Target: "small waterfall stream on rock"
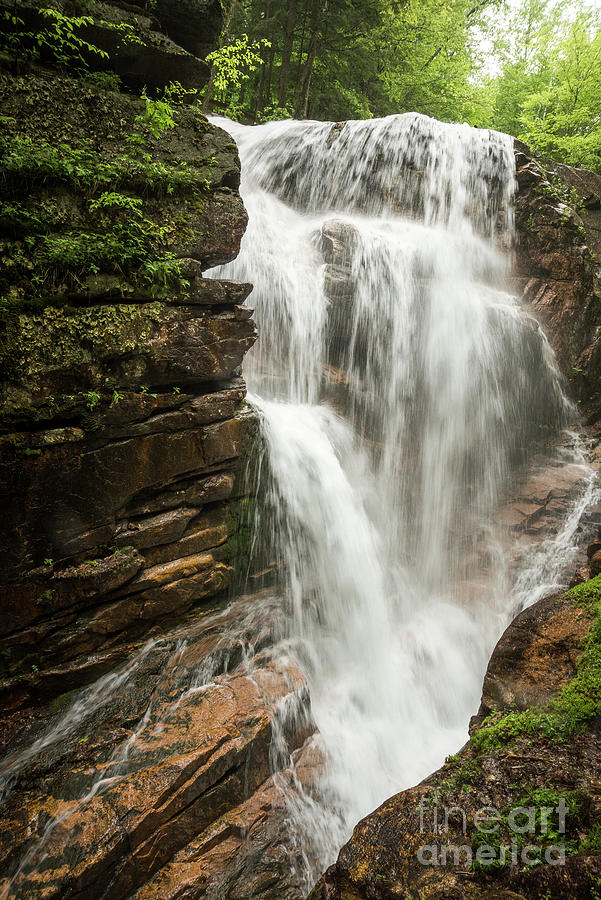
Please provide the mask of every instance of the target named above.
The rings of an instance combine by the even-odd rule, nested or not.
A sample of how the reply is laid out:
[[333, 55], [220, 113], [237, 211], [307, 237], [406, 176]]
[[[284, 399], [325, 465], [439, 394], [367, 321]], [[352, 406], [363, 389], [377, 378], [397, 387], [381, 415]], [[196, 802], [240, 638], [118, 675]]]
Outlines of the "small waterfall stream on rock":
[[543, 458], [556, 467], [583, 464], [576, 436], [562, 433], [571, 416], [549, 345], [537, 324], [506, 290], [513, 237], [512, 198], [515, 188], [512, 139], [501, 134], [441, 123], [412, 114], [361, 123], [277, 122], [253, 128], [215, 119], [236, 138], [242, 158], [242, 191], [250, 222], [237, 260], [208, 274], [255, 283], [251, 300], [261, 337], [244, 371], [261, 420], [269, 472], [266, 501], [257, 524], [259, 537], [278, 560], [286, 591], [280, 631], [305, 671], [325, 762], [317, 796], [290, 796], [290, 828], [297, 829], [317, 870], [330, 863], [358, 820], [390, 795], [424, 778], [465, 741], [468, 720], [478, 707], [482, 679], [492, 648], [513, 614], [533, 599], [535, 584], [554, 587], [570, 560], [579, 514], [596, 491], [587, 473], [563, 527], [554, 537], [519, 551], [496, 526], [494, 516], [515, 477]]

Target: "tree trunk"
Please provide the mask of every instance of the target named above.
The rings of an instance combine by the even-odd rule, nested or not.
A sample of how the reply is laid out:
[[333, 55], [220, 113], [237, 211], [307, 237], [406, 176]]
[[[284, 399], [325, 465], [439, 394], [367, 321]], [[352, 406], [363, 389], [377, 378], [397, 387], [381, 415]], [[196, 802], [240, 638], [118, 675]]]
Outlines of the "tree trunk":
[[265, 77], [265, 62], [262, 62], [261, 66], [254, 110], [254, 117], [256, 121], [259, 111], [263, 109], [263, 92]]
[[297, 60], [296, 81], [296, 87], [294, 95], [294, 109], [298, 105], [299, 95], [299, 86], [301, 77], [306, 31], [309, 4], [308, 0], [305, 0], [305, 4], [303, 12], [303, 17], [301, 31], [300, 43]]
[[300, 100], [300, 116], [297, 111], [297, 118], [307, 119], [310, 84], [316, 55], [317, 43], [317, 36], [316, 32], [312, 34], [308, 52], [307, 60], [303, 71]]
[[[256, 121], [258, 113], [262, 111], [265, 105], [264, 100], [266, 65], [264, 57], [261, 64], [256, 99], [253, 114]], [[264, 17], [263, 26], [261, 31], [264, 36], [266, 29], [268, 33], [271, 8], [271, 0], [267, 0], [264, 9]]]
[[289, 0], [287, 16], [285, 26], [278, 94], [278, 106], [282, 108], [286, 106], [288, 84], [295, 29], [297, 18], [297, 0]]
[[[307, 58], [300, 72], [295, 99], [295, 118], [306, 118], [308, 109], [308, 104], [310, 84], [317, 51], [317, 43], [319, 16], [319, 0], [312, 0], [311, 14], [310, 37], [307, 53]], [[324, 15], [327, 9], [327, 1], [323, 9]]]
[[272, 82], [273, 66], [275, 54], [275, 49], [272, 43], [269, 53], [268, 76], [267, 81], [267, 85], [266, 96], [271, 104], [272, 90]]

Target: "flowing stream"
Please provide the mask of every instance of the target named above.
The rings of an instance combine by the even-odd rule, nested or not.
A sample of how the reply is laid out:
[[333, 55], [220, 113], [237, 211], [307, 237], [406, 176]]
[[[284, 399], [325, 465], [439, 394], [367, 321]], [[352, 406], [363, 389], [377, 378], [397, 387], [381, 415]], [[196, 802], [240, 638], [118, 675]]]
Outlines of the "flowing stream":
[[[254, 282], [251, 299], [261, 338], [246, 363], [246, 381], [261, 419], [269, 472], [265, 501], [257, 522], [259, 536], [278, 560], [286, 587], [280, 634], [294, 647], [309, 681], [312, 708], [326, 762], [318, 799], [290, 797], [290, 825], [316, 846], [317, 870], [330, 863], [358, 820], [392, 794], [421, 780], [465, 741], [469, 717], [477, 710], [484, 671], [494, 644], [514, 614], [560, 582], [574, 557], [574, 539], [580, 515], [596, 491], [576, 436], [563, 431], [574, 413], [564, 396], [552, 352], [540, 328], [507, 290], [514, 233], [512, 199], [516, 188], [512, 138], [411, 114], [343, 124], [280, 121], [253, 128], [215, 118], [237, 140], [242, 162], [242, 192], [250, 220], [238, 259], [208, 274]], [[524, 476], [535, 456], [556, 467], [582, 465], [583, 480], [560, 530], [519, 553], [495, 525], [495, 512], [520, 474]]]
[[[211, 626], [227, 650], [239, 642], [244, 670], [254, 678], [255, 648], [285, 669], [291, 660], [300, 664], [309, 686], [275, 711], [270, 761], [288, 812], [283, 843], [291, 850], [294, 897], [304, 895], [349, 837], [356, 822], [391, 795], [422, 780], [465, 742], [469, 718], [478, 708], [483, 675], [495, 642], [516, 612], [565, 582], [576, 564], [582, 514], [600, 495], [578, 434], [566, 429], [574, 417], [544, 333], [507, 289], [514, 237], [512, 198], [516, 190], [512, 138], [496, 133], [440, 123], [413, 114], [339, 125], [311, 122], [279, 122], [251, 128], [218, 119], [239, 144], [249, 225], [237, 260], [208, 274], [253, 282], [251, 298], [261, 338], [247, 360], [245, 374], [261, 424], [264, 452], [255, 526], [256, 555], [273, 564], [278, 586], [245, 599], [238, 619], [223, 611], [197, 625], [196, 639]], [[217, 650], [196, 668], [178, 667], [190, 635], [186, 625], [145, 645], [120, 669], [84, 689], [25, 747], [7, 757], [0, 767], [0, 796], [7, 796], [36, 760], [59, 751], [63, 740], [86, 731], [87, 723], [140, 680], [150, 679], [147, 708], [99, 765], [81, 772], [70, 803], [45, 819], [0, 894], [25, 898], [53, 845], [68, 845], [96, 799], [144, 764], [144, 747], [190, 695], [210, 688], [227, 669]], [[288, 718], [306, 722], [309, 695], [319, 750], [313, 785], [302, 787], [286, 742]], [[549, 527], [522, 533], [502, 523], [511, 499], [546, 496], [563, 484]], [[219, 885], [206, 896], [222, 900]]]

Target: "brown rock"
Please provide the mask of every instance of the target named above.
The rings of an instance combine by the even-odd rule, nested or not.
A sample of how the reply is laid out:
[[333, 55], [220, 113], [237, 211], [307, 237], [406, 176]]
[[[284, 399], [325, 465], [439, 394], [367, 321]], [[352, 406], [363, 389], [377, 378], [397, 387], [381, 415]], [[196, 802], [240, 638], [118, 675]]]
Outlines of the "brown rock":
[[593, 422], [599, 416], [601, 391], [601, 345], [597, 337], [598, 317], [596, 307], [601, 280], [599, 263], [601, 211], [601, 180], [598, 175], [545, 160], [542, 166], [525, 146], [516, 141], [516, 160], [519, 191], [516, 200], [516, 220], [518, 239], [516, 289], [532, 307], [543, 324], [565, 376], [569, 381], [571, 393]]
[[[78, 730], [66, 731], [61, 740], [49, 745], [43, 756], [29, 763], [36, 780], [32, 791], [23, 773], [0, 833], [0, 846], [12, 872], [16, 861], [29, 849], [31, 861], [44, 857], [43, 867], [26, 866], [16, 879], [17, 894], [34, 898], [52, 894], [78, 897], [102, 895], [117, 900], [141, 891], [140, 896], [178, 897], [178, 884], [196, 892], [221, 879], [234, 886], [257, 852], [263, 854], [262, 877], [278, 875], [287, 855], [281, 831], [286, 808], [271, 777], [269, 753], [273, 716], [279, 702], [304, 703], [304, 680], [296, 668], [258, 659], [251, 675], [235, 668], [235, 656], [224, 638], [228, 622], [245, 613], [244, 604], [239, 609], [189, 627], [187, 654], [179, 655], [176, 670], [168, 666], [152, 681], [153, 702], [148, 708], [148, 669], [164, 658], [151, 649], [147, 665], [142, 664], [132, 683], [125, 683], [103, 713], [104, 721], [82, 745]], [[313, 727], [307, 714], [285, 730], [291, 752], [304, 746], [302, 754], [295, 753], [298, 773], [307, 780], [317, 772], [308, 737]], [[208, 665], [219, 646], [235, 671], [223, 675], [214, 663], [213, 675], [203, 688], [181, 693], [181, 678], [188, 670], [192, 685], [200, 664]], [[119, 766], [111, 762], [112, 748], [129, 737], [121, 722], [143, 715], [145, 707], [149, 712], [139, 728], [129, 761]], [[69, 795], [83, 796], [99, 773], [114, 774], [104, 791], [79, 802], [65, 798]], [[58, 816], [52, 827], [32, 832], [23, 827], [28, 822], [47, 822]], [[292, 885], [282, 897], [301, 898]], [[176, 634], [170, 640], [173, 649], [178, 644]], [[251, 876], [261, 883], [257, 867]]]
[[[15, 372], [0, 392], [7, 410], [26, 405], [25, 400], [34, 405], [68, 392], [76, 382], [80, 391], [109, 391], [117, 383], [123, 391], [169, 384], [181, 385], [228, 378], [239, 369], [245, 353], [255, 342], [257, 335], [254, 323], [238, 318], [232, 310], [211, 315], [194, 307], [172, 307], [156, 302], [151, 304], [120, 305], [98, 308], [69, 309], [65, 312], [50, 307], [35, 315], [16, 314], [7, 320], [7, 343], [13, 348]], [[56, 443], [80, 439], [84, 436], [63, 431]]]
[[192, 54], [203, 59], [213, 49], [218, 45], [223, 19], [223, 9], [218, 0], [179, 0], [175, 3], [171, 0], [157, 0], [154, 10], [164, 30], [178, 43]]
[[601, 550], [597, 550], [590, 559], [590, 568], [592, 576], [598, 575], [601, 571]]
[[570, 582], [569, 587], [571, 588], [579, 584], [584, 583], [591, 579], [592, 575], [590, 567], [591, 566], [585, 565], [578, 568], [575, 573]]
[[592, 559], [593, 556], [601, 550], [601, 539], [597, 539], [589, 544], [587, 548], [587, 555], [588, 559]]
[[507, 709], [523, 710], [533, 706], [544, 706], [574, 677], [577, 661], [582, 652], [582, 640], [590, 628], [590, 617], [568, 600], [553, 596], [542, 600], [520, 613], [508, 627], [497, 643], [485, 675], [480, 708], [476, 722], [495, 712]]
[[[208, 80], [209, 68], [202, 59], [184, 51], [181, 46], [156, 30], [150, 18], [130, 9], [126, 11], [119, 6], [93, 0], [86, 8], [86, 13], [94, 18], [93, 24], [76, 28], [75, 33], [84, 40], [104, 51], [108, 56], [104, 59], [95, 53], [82, 50], [86, 65], [92, 70], [110, 68], [118, 74], [124, 83], [138, 91], [146, 86], [150, 89], [163, 88], [171, 82], [178, 81], [185, 87], [192, 88], [203, 84]], [[20, 15], [28, 31], [42, 30], [47, 25], [35, 6], [25, 0], [20, 5]], [[129, 26], [139, 39], [135, 41], [123, 40], [123, 32], [118, 29], [124, 25]], [[209, 43], [198, 44], [207, 48], [203, 56], [218, 43], [211, 33]], [[214, 13], [210, 16], [205, 15], [201, 21], [221, 22], [220, 13]], [[10, 4], [2, 0], [0, 8], [10, 11]], [[218, 3], [213, 2], [214, 11], [219, 8]], [[203, 27], [198, 22], [197, 31]]]

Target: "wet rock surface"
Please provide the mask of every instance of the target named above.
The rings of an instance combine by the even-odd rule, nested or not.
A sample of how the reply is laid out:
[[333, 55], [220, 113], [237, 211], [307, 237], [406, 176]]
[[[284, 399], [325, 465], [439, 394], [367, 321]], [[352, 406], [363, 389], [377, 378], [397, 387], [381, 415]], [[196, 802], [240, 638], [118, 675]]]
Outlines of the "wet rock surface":
[[[280, 654], [272, 656], [269, 649], [273, 617], [268, 597], [241, 597], [223, 613], [188, 616], [174, 632], [163, 632], [148, 643], [128, 646], [128, 662], [84, 691], [64, 696], [40, 714], [29, 728], [16, 729], [0, 771], [6, 796], [1, 836], [4, 878], [0, 884], [13, 897], [101, 896], [106, 897], [244, 897], [251, 882], [259, 893], [277, 885], [277, 897], [301, 898], [292, 873], [295, 849], [286, 845], [283, 822], [286, 810], [282, 786], [293, 777], [285, 768], [293, 765], [296, 777], [310, 783], [319, 767], [304, 678], [292, 660]], [[272, 744], [276, 733], [282, 767], [274, 776]]]
[[518, 235], [515, 287], [538, 317], [556, 354], [563, 373], [570, 383], [570, 392], [592, 422], [598, 421], [601, 408], [599, 374], [601, 361], [599, 340], [601, 284], [601, 177], [594, 173], [565, 166], [533, 156], [526, 146], [516, 141], [518, 192], [516, 200], [516, 223]]

